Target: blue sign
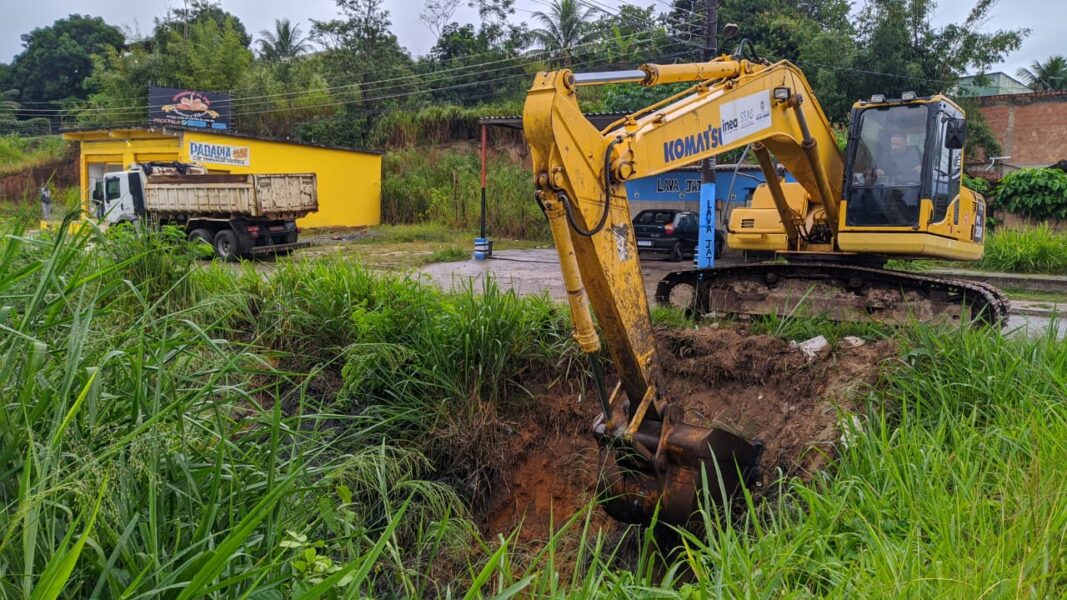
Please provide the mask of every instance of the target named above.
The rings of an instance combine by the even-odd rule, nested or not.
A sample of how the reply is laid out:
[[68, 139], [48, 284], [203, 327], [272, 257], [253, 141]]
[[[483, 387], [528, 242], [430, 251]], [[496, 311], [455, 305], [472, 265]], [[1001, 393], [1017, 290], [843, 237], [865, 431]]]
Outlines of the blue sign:
[[644, 201], [667, 202], [689, 201], [695, 203], [700, 200], [701, 188], [700, 175], [699, 171], [682, 170], [665, 173], [660, 175], [632, 180], [626, 182], [627, 197], [631, 201]]
[[698, 243], [696, 247], [695, 262], [697, 268], [713, 268], [715, 260], [716, 212], [715, 208], [716, 200], [716, 183], [705, 183], [701, 185], [700, 202]]

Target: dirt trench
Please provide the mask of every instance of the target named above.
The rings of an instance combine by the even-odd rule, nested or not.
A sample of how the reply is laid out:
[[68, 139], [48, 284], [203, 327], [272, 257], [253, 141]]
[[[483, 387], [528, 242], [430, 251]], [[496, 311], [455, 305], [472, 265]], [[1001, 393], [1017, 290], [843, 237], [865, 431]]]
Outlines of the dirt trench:
[[[843, 433], [842, 427], [858, 410], [858, 391], [877, 383], [881, 363], [896, 353], [892, 341], [868, 342], [855, 348], [844, 341], [810, 359], [787, 341], [767, 335], [750, 335], [740, 327], [657, 331], [657, 346], [667, 395], [686, 409], [686, 420], [695, 424], [722, 424], [765, 444], [756, 495], [782, 476], [808, 478], [832, 462]], [[481, 524], [487, 536], [507, 535], [520, 525], [519, 544], [535, 550], [551, 537], [552, 531], [587, 505], [594, 495], [600, 456], [589, 430], [598, 411], [596, 398], [557, 391], [541, 391], [527, 415], [516, 415], [511, 425], [515, 431], [503, 452], [507, 467], [485, 506]], [[593, 530], [622, 531], [601, 509], [593, 510]]]

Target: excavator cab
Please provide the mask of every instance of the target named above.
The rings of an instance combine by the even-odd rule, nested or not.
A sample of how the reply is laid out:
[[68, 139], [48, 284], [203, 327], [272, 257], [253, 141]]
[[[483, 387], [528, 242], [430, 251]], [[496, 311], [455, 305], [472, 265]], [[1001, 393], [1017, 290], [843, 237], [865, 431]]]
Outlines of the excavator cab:
[[845, 157], [846, 163], [842, 194], [842, 219], [838, 241], [839, 250], [866, 254], [877, 253], [895, 256], [973, 260], [981, 255], [985, 203], [961, 185], [963, 147], [966, 127], [962, 110], [945, 97], [916, 98], [913, 93], [904, 93], [901, 99], [890, 100], [877, 96], [854, 105]]

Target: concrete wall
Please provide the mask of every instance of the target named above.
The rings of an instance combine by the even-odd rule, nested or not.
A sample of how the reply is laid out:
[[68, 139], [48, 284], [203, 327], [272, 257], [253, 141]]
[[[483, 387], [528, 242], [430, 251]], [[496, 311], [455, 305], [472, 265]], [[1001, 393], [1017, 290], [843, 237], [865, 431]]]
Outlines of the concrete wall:
[[984, 97], [980, 99], [980, 109], [1002, 147], [1004, 155], [1012, 157], [1006, 161], [1005, 172], [1022, 167], [1047, 166], [1067, 157], [1067, 91], [1057, 91]]
[[1011, 231], [1020, 231], [1035, 228], [1046, 225], [1055, 232], [1067, 232], [1067, 220], [1053, 219], [1042, 219], [1038, 220], [1005, 211], [998, 211], [996, 217], [1001, 220], [998, 228]]

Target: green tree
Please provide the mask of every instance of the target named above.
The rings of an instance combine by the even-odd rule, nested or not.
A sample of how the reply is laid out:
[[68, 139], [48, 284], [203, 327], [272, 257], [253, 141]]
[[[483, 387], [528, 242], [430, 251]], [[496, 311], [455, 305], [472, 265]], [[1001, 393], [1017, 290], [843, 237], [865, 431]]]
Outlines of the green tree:
[[260, 58], [269, 62], [291, 60], [310, 51], [311, 47], [309, 40], [301, 35], [299, 24], [293, 25], [289, 19], [276, 19], [274, 31], [261, 30], [259, 34], [261, 39], [257, 41], [258, 50]]
[[228, 24], [238, 35], [242, 45], [246, 48], [250, 46], [252, 39], [243, 23], [234, 15], [224, 10], [217, 0], [191, 0], [185, 6], [173, 10], [162, 20], [157, 20], [153, 35], [156, 43], [164, 47], [171, 39], [171, 33], [177, 33], [184, 38], [188, 36], [192, 26], [207, 21], [213, 21], [218, 28], [223, 30]]
[[10, 85], [20, 90], [19, 98], [21, 102], [52, 102], [67, 99], [83, 99], [88, 95], [84, 83], [91, 73], [93, 55], [121, 48], [126, 40], [121, 30], [104, 22], [101, 18], [74, 14], [47, 27], [38, 28], [21, 36], [24, 49], [13, 61], [7, 79]]
[[253, 58], [252, 52], [245, 45], [240, 31], [233, 20], [224, 20], [222, 27], [214, 19], [204, 19], [190, 25], [188, 36], [184, 37], [175, 30], [169, 31], [165, 51], [157, 51], [161, 72], [155, 75], [156, 82], [177, 87], [208, 90], [228, 90], [238, 86], [251, 66]]
[[324, 74], [323, 56], [307, 56], [298, 60], [271, 62], [259, 61], [252, 65], [240, 88], [234, 90], [241, 130], [248, 133], [281, 138], [295, 137], [299, 123], [330, 117], [335, 111]]
[[413, 60], [390, 31], [391, 23], [390, 13], [382, 7], [382, 0], [337, 0], [340, 18], [327, 21], [313, 21], [313, 35], [326, 49], [326, 76], [330, 86], [341, 88], [332, 95], [340, 109], [331, 117], [302, 124], [297, 134], [304, 140], [355, 146], [363, 145], [370, 125], [376, 117], [389, 108], [398, 104], [401, 98], [418, 90], [419, 82], [414, 76]]
[[[184, 29], [166, 28], [165, 44], [151, 43], [137, 44], [122, 52], [111, 49], [95, 58], [92, 76], [85, 82], [93, 90], [88, 105], [77, 114], [80, 122], [102, 125], [139, 124], [144, 122], [147, 106], [147, 90], [150, 84], [205, 90], [231, 90], [240, 88], [247, 76], [253, 61], [252, 53], [243, 43], [240, 31], [232, 20], [224, 20], [221, 28], [215, 19], [206, 19], [190, 24], [187, 37]], [[158, 30], [152, 40], [160, 39]]]
[[531, 36], [540, 47], [554, 54], [565, 66], [570, 67], [573, 63], [575, 48], [594, 40], [598, 33], [593, 24], [599, 10], [575, 0], [551, 0], [548, 12], [537, 11], [531, 15], [543, 27], [530, 31]]
[[1016, 72], [1020, 79], [1032, 89], [1036, 91], [1067, 90], [1067, 59], [1062, 55], [1052, 55], [1044, 63], [1036, 59], [1029, 68], [1021, 68]]
[[[417, 72], [426, 76], [425, 89], [439, 88], [430, 94], [422, 94], [412, 100], [420, 105], [432, 101], [436, 103], [446, 102], [464, 105], [519, 99], [528, 85], [526, 59], [521, 53], [528, 44], [529, 37], [524, 26], [510, 23], [507, 17], [514, 12], [511, 0], [491, 1], [471, 5], [478, 8], [481, 19], [477, 29], [473, 24], [448, 23], [442, 27], [437, 41], [426, 56], [415, 63]], [[447, 76], [437, 75], [442, 72], [448, 72]]]
[[644, 8], [629, 4], [624, 4], [619, 7], [617, 14], [603, 14], [593, 25], [601, 42], [597, 48], [599, 67], [606, 68], [630, 68], [637, 62], [654, 62], [661, 58], [671, 60], [681, 46], [672, 45], [665, 27], [656, 20], [655, 7]]
[[435, 36], [435, 41], [440, 38], [443, 29], [451, 20], [460, 3], [460, 0], [426, 0], [423, 11], [418, 15], [418, 20], [426, 26]]

